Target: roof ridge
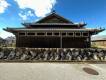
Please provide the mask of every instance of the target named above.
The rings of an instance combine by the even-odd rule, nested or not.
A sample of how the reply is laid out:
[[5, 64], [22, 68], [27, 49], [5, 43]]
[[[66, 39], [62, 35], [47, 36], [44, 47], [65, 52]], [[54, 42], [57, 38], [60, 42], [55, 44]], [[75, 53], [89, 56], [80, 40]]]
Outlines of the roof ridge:
[[36, 23], [38, 23], [43, 20], [49, 17], [50, 16], [57, 16], [55, 17], [59, 18], [63, 19], [69, 23], [73, 24], [73, 22], [67, 19], [62, 16], [61, 16], [55, 12], [51, 12], [51, 13], [37, 21]]

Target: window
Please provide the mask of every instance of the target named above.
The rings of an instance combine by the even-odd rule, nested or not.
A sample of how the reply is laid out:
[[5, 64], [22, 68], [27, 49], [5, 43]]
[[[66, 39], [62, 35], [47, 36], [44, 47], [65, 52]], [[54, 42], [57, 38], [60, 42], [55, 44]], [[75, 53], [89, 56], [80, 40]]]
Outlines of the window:
[[75, 36], [81, 36], [81, 34], [82, 33], [79, 32], [75, 33]]
[[53, 34], [51, 33], [47, 33], [48, 36], [49, 34], [49, 36]]
[[19, 33], [19, 35], [23, 35], [24, 37], [25, 33], [24, 32], [20, 32], [22, 33]]
[[68, 33], [68, 36], [73, 36], [73, 33]]
[[55, 33], [53, 34], [59, 36], [59, 33]]
[[66, 36], [66, 33], [62, 33], [62, 36]]
[[88, 33], [83, 33], [83, 36], [88, 36]]
[[45, 33], [37, 33], [37, 35], [41, 35], [39, 36], [45, 35]]
[[28, 33], [28, 35], [35, 35], [35, 33]]

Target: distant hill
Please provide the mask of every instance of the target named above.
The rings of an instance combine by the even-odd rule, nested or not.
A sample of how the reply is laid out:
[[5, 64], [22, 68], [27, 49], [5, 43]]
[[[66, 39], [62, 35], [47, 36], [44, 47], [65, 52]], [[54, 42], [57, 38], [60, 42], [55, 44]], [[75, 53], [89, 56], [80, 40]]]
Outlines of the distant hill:
[[15, 43], [16, 39], [16, 38], [12, 36], [10, 37], [5, 38], [6, 43], [8, 44]]
[[4, 40], [4, 39], [0, 37], [0, 42], [1, 44]]
[[1, 47], [4, 43], [5, 45], [5, 40], [4, 39], [0, 37], [0, 45]]

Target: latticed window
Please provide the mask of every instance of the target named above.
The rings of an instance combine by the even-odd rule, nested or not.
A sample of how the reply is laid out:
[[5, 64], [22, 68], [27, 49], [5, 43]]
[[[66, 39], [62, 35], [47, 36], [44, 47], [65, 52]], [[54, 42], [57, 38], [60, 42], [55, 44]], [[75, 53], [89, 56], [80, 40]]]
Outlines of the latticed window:
[[81, 34], [82, 33], [79, 32], [75, 33], [75, 36], [81, 36]]
[[62, 36], [66, 36], [66, 33], [62, 33]]
[[67, 32], [68, 36], [73, 36], [75, 34], [71, 32], [72, 33], [68, 33]]
[[24, 32], [20, 32], [19, 35], [23, 35], [24, 37], [25, 33]]
[[47, 33], [48, 36], [49, 34], [49, 36], [53, 34], [51, 33]]
[[45, 35], [45, 33], [37, 33], [37, 35]]
[[61, 34], [57, 33], [55, 33], [53, 34], [59, 36]]
[[89, 34], [87, 33], [83, 33], [83, 36], [89, 36]]
[[35, 35], [35, 33], [28, 33], [28, 35]]

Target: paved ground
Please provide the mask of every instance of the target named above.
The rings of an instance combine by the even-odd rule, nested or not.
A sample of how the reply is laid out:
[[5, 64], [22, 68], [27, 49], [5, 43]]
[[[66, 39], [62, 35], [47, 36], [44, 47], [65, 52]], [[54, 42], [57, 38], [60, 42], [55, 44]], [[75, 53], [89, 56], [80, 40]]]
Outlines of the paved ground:
[[[0, 63], [0, 80], [106, 80], [106, 64], [86, 64], [88, 63], [83, 64], [79, 64], [63, 63]], [[88, 67], [94, 69], [99, 72], [99, 75], [92, 75], [85, 72], [83, 70], [84, 67]]]

